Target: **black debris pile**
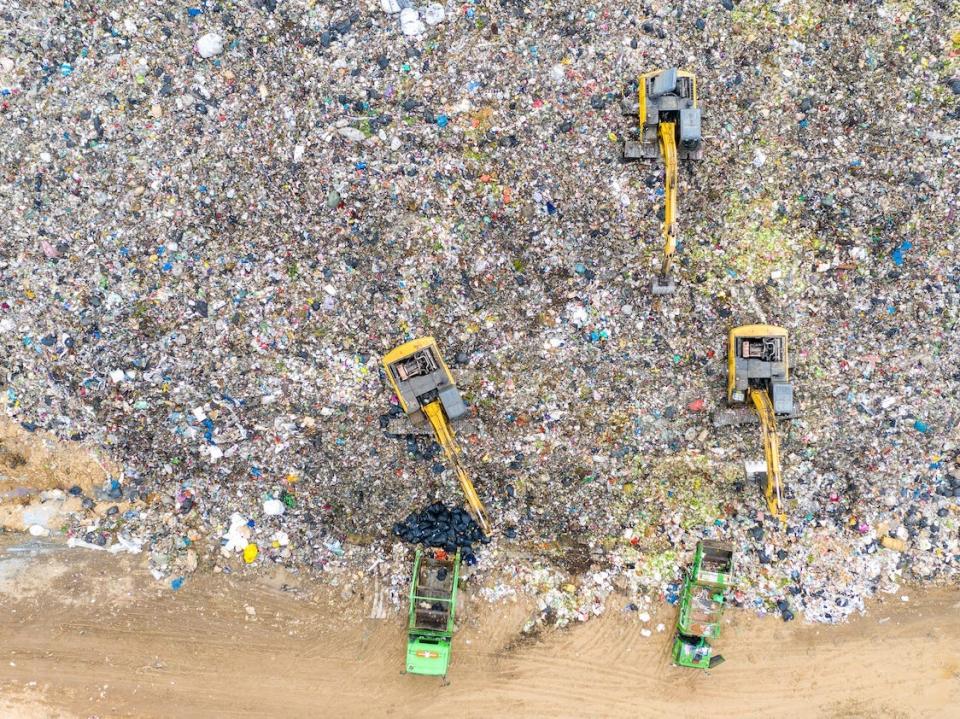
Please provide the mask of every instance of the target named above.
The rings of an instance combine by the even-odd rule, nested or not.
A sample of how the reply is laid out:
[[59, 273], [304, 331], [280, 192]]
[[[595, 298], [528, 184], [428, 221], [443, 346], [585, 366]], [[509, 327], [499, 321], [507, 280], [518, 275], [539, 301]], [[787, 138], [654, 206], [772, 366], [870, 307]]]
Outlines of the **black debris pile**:
[[790, 621], [794, 619], [794, 615], [790, 608], [789, 603], [785, 599], [781, 599], [777, 601], [777, 607], [781, 614], [781, 616], [784, 622]]
[[395, 524], [393, 530], [394, 534], [409, 543], [439, 548], [451, 553], [460, 548], [464, 560], [471, 565], [477, 563], [472, 546], [478, 542], [486, 544], [490, 541], [470, 514], [461, 508], [449, 508], [439, 501], [420, 511], [409, 514], [402, 522]]

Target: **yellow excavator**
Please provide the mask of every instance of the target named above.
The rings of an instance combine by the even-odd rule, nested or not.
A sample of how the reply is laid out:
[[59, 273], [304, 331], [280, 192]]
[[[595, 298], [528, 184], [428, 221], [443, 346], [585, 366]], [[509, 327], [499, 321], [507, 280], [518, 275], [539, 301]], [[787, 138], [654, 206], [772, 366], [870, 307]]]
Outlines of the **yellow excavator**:
[[471, 513], [485, 535], [490, 536], [491, 526], [484, 507], [461, 461], [462, 454], [451, 423], [467, 414], [467, 409], [433, 337], [424, 337], [407, 342], [388, 353], [382, 360], [386, 376], [396, 395], [403, 410], [415, 427], [430, 426], [447, 459], [457, 476]]
[[[771, 325], [758, 324], [742, 326], [731, 329], [729, 334], [727, 399], [730, 406], [744, 408], [751, 404], [759, 419], [764, 448], [765, 463], [746, 462], [747, 479], [759, 481], [769, 512], [780, 520], [785, 522], [784, 495], [781, 471], [777, 420], [793, 418], [795, 414], [792, 386], [789, 381], [788, 333], [784, 328]], [[728, 420], [717, 424], [732, 424], [747, 420], [736, 413], [731, 413]]]
[[701, 111], [697, 104], [697, 79], [692, 73], [674, 68], [664, 70], [656, 70], [640, 75], [638, 79], [638, 102], [635, 106], [629, 101], [623, 104], [625, 114], [637, 114], [639, 121], [639, 140], [624, 141], [622, 156], [626, 160], [663, 158], [665, 171], [664, 192], [664, 214], [662, 228], [664, 247], [660, 271], [654, 279], [652, 289], [653, 295], [667, 295], [675, 292], [675, 284], [671, 272], [677, 241], [677, 199], [678, 159], [702, 160]]

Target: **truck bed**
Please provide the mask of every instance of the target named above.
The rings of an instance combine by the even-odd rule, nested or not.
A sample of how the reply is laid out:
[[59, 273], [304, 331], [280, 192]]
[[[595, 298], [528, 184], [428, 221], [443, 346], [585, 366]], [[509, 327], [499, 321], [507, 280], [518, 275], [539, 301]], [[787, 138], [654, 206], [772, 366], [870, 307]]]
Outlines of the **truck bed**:
[[[415, 591], [416, 599], [414, 628], [441, 631], [446, 631], [451, 608], [450, 601], [453, 588], [454, 573], [452, 563], [426, 559], [421, 563]], [[446, 576], [442, 579], [438, 578], [441, 570], [446, 570]]]

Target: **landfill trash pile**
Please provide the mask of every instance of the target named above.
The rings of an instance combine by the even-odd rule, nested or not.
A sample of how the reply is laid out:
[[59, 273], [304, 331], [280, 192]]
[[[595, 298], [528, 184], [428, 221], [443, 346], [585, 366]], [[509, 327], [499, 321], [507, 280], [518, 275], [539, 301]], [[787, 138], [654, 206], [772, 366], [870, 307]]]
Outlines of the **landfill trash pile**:
[[[907, 582], [957, 582], [960, 485], [958, 334], [960, 167], [960, 19], [956, 5], [892, 0], [867, 3], [706, 0], [667, 3], [367, 0], [346, 4], [305, 1], [58, 4], [24, 0], [0, 13], [0, 331], [0, 395], [6, 414], [26, 430], [99, 447], [120, 467], [101, 488], [62, 487], [54, 515], [36, 495], [27, 527], [100, 547], [142, 547], [157, 578], [179, 589], [193, 571], [253, 571], [273, 563], [337, 578], [377, 566], [398, 603], [413, 548], [397, 550], [391, 529], [418, 506], [461, 503], [457, 480], [433, 439], [410, 429], [377, 364], [382, 354], [409, 338], [432, 335], [447, 358], [471, 413], [457, 430], [473, 478], [497, 532], [465, 576], [493, 600], [524, 590], [540, 597], [542, 622], [587, 618], [619, 591], [643, 611], [649, 598], [675, 601], [681, 573], [700, 538], [730, 541], [739, 560], [736, 603], [760, 611], [833, 623], [863, 608], [864, 598]], [[681, 171], [675, 296], [654, 300], [648, 287], [660, 255], [660, 167], [620, 163], [618, 146], [634, 127], [619, 109], [641, 72], [678, 65], [696, 72], [703, 115], [704, 160]], [[710, 423], [725, 401], [725, 340], [731, 326], [766, 321], [789, 329], [799, 417], [780, 429], [787, 526], [767, 517], [761, 491], [743, 481], [743, 462], [761, 455], [758, 433]]]

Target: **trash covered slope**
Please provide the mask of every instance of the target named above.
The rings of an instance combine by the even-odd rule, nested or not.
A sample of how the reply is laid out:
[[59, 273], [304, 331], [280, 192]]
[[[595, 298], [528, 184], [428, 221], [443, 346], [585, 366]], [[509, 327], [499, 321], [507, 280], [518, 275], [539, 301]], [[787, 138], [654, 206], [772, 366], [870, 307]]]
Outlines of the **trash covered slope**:
[[[787, 598], [814, 620], [842, 619], [872, 591], [904, 579], [955, 579], [958, 556], [957, 251], [960, 16], [945, 3], [711, 2], [666, 3], [482, 2], [423, 4], [386, 0], [337, 8], [329, 3], [98, 3], [95, 8], [27, 2], [1, 16], [9, 31], [0, 40], [0, 195], [0, 339], [6, 412], [25, 427], [100, 445], [123, 467], [66, 529], [88, 543], [113, 544], [121, 533], [144, 537], [158, 576], [175, 577], [220, 554], [322, 569], [385, 552], [393, 524], [432, 501], [459, 502], [458, 486], [436, 443], [404, 432], [376, 363], [382, 353], [413, 336], [434, 335], [475, 415], [459, 430], [470, 472], [502, 535], [479, 554], [480, 568], [507, 561], [496, 548], [578, 537], [596, 568], [666, 593], [699, 537], [718, 535], [736, 542], [745, 601], [768, 609]], [[696, 71], [704, 117], [704, 160], [680, 167], [679, 293], [654, 309], [648, 287], [658, 259], [660, 168], [619, 163], [619, 143], [632, 126], [618, 104], [638, 72], [674, 64]], [[762, 319], [789, 329], [800, 417], [780, 432], [790, 519], [785, 533], [763, 518], [762, 495], [741, 481], [739, 466], [761, 452], [757, 428], [711, 426], [725, 394], [725, 337], [730, 326]], [[108, 515], [100, 504], [122, 497], [140, 507]], [[903, 541], [902, 552], [879, 548], [882, 537]]]

